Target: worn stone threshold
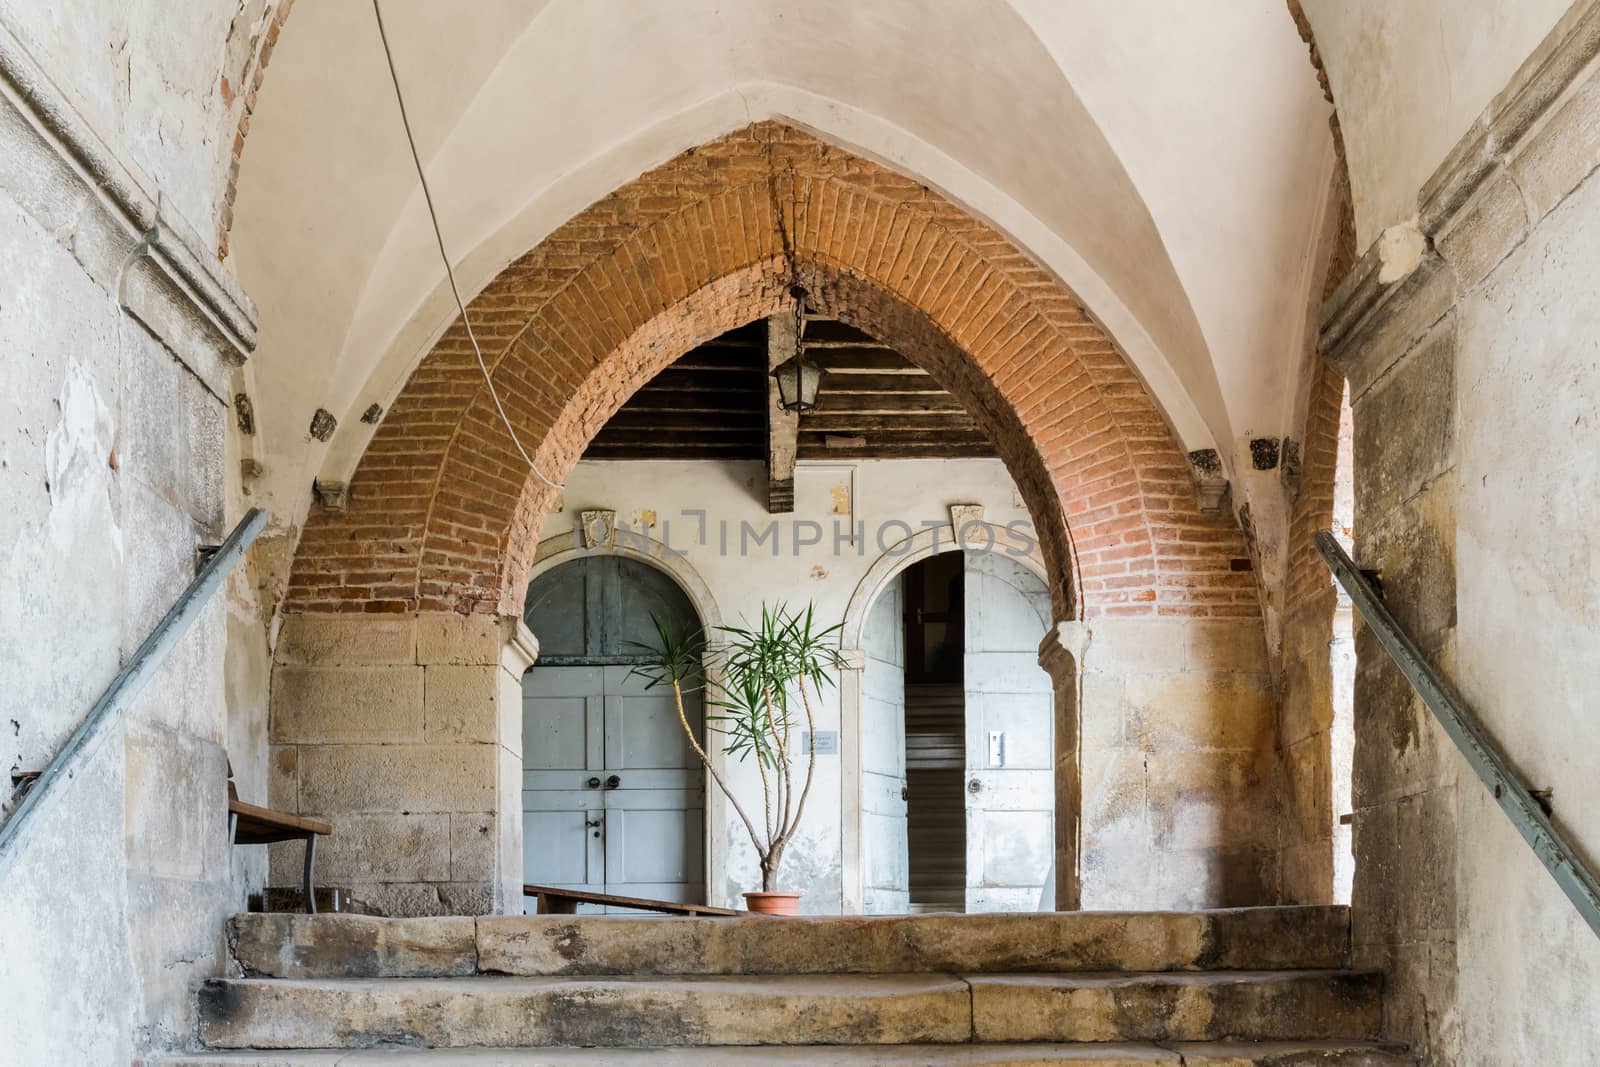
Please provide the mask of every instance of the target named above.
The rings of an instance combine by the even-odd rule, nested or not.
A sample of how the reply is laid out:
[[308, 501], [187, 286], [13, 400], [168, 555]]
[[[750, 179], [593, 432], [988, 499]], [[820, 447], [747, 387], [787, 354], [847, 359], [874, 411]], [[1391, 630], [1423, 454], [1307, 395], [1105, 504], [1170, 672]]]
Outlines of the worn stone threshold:
[[1415, 1067], [1416, 1060], [1398, 1046], [1358, 1042], [1264, 1042], [1260, 1043], [1155, 1043], [845, 1046], [791, 1046], [609, 1049], [579, 1048], [512, 1049], [474, 1048], [441, 1050], [389, 1049], [272, 1052], [251, 1050], [170, 1057], [155, 1061], [157, 1067], [362, 1067], [367, 1064], [406, 1067], [588, 1067], [603, 1064], [618, 1067], [736, 1067], [745, 1063], [762, 1067], [1043, 1067], [1050, 1064], [1075, 1064], [1079, 1067], [1145, 1067], [1152, 1064], [1179, 1067]]
[[1348, 909], [1341, 907], [1306, 906], [1188, 912], [1066, 913], [714, 919], [563, 916], [391, 919], [357, 916], [240, 915], [229, 923], [232, 953], [246, 975], [288, 978], [444, 977], [476, 974], [556, 975], [774, 974], [1155, 971], [1196, 971], [1342, 967], [1349, 959]]
[[1321, 971], [1040, 975], [920, 975], [644, 978], [241, 979], [209, 983], [202, 991], [202, 1039], [215, 1048], [363, 1048], [397, 1044], [415, 1047], [557, 1047], [575, 1045], [627, 1048], [643, 1041], [678, 1047], [747, 1046], [776, 1036], [797, 1045], [1053, 1042], [1128, 1040], [1218, 1040], [1233, 1034], [1257, 1040], [1369, 1040], [1380, 1032], [1379, 978], [1372, 973]]

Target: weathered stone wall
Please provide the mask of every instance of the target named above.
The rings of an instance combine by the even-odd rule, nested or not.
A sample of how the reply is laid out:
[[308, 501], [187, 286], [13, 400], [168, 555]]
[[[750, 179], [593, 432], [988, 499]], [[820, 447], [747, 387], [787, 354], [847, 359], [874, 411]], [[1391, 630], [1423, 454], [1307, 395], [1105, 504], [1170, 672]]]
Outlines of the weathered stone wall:
[[1275, 741], [1276, 705], [1262, 624], [1243, 620], [1124, 619], [1058, 624], [1057, 639], [1077, 661], [1082, 809], [1081, 906], [1089, 909], [1192, 908], [1276, 903], [1278, 899], [1277, 825], [1279, 777]]
[[[15, 808], [11, 771], [41, 769], [194, 574], [196, 545], [218, 542], [230, 524], [225, 461], [230, 374], [253, 343], [253, 311], [197, 232], [209, 228], [228, 110], [215, 90], [232, 3], [186, 4], [180, 12], [99, 2], [62, 7], [4, 2], [0, 7], [0, 331], [6, 402], [0, 421], [0, 803], [0, 819]], [[0, 858], [0, 1048], [15, 1062], [118, 1063], [193, 1041], [193, 985], [224, 966], [221, 924], [265, 873], [263, 859], [227, 849], [225, 772], [231, 755], [245, 788], [262, 786], [260, 695], [243, 693], [224, 673], [225, 644], [250, 615], [249, 564], [205, 612], [123, 718], [108, 728]], [[151, 256], [129, 257], [159, 215]]]
[[[1592, 525], [1597, 490], [1600, 309], [1591, 283], [1597, 264], [1592, 236], [1599, 224], [1600, 88], [1592, 61], [1600, 50], [1600, 7], [1575, 7], [1487, 110], [1419, 195], [1421, 231], [1430, 239], [1414, 269], [1379, 242], [1324, 314], [1323, 348], [1349, 375], [1356, 430], [1356, 562], [1380, 572], [1385, 602], [1435, 665], [1453, 681], [1532, 788], [1553, 788], [1555, 820], [1593, 864], [1600, 855], [1593, 754], [1600, 746], [1590, 675], [1600, 653], [1600, 606]], [[1356, 963], [1389, 968], [1389, 1032], [1416, 1044], [1440, 1064], [1573, 1063], [1589, 1059], [1600, 1002], [1600, 946], [1366, 630], [1358, 626], [1354, 932]]]
[[[1448, 740], [1366, 627], [1357, 625], [1356, 736], [1353, 794], [1356, 865], [1353, 936], [1359, 965], [1382, 967], [1391, 975], [1387, 990], [1391, 1032], [1446, 1056], [1454, 1043], [1455, 902], [1458, 796], [1462, 768]], [[1454, 319], [1447, 317], [1388, 366], [1348, 364], [1356, 437], [1355, 558], [1361, 567], [1380, 571], [1387, 605], [1433, 663], [1451, 673], [1457, 660], [1454, 549]]]
[[[337, 615], [293, 615], [286, 618], [275, 647], [271, 711], [269, 797], [273, 807], [329, 821], [335, 828], [319, 849], [317, 883], [348, 888], [354, 897], [390, 915], [477, 914], [520, 910], [522, 873], [521, 787], [522, 773], [521, 679], [538, 647], [519, 619], [427, 613], [363, 618]], [[272, 847], [271, 883], [281, 887], [301, 884], [302, 845], [286, 844]]]

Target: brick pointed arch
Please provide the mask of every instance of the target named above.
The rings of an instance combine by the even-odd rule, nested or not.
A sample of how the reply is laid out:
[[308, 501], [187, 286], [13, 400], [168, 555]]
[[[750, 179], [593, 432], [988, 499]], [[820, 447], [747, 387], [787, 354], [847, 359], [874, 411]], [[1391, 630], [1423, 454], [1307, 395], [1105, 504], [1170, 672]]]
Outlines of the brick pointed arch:
[[[785, 307], [795, 273], [820, 309], [894, 344], [960, 399], [995, 441], [1033, 515], [1059, 616], [1131, 615], [1256, 616], [1259, 609], [1252, 575], [1230, 569], [1246, 547], [1229, 520], [1200, 513], [1184, 455], [1149, 395], [1112, 342], [1069, 290], [991, 227], [912, 180], [779, 123], [766, 121], [682, 154], [592, 205], [504, 270], [470, 304], [475, 325], [511, 420], [545, 471], [562, 478], [600, 427], [640, 385], [704, 339]], [[291, 574], [288, 610], [518, 612], [540, 525], [555, 494], [529, 474], [499, 423], [459, 321], [422, 361], [381, 425], [351, 480], [347, 511], [309, 520]]]

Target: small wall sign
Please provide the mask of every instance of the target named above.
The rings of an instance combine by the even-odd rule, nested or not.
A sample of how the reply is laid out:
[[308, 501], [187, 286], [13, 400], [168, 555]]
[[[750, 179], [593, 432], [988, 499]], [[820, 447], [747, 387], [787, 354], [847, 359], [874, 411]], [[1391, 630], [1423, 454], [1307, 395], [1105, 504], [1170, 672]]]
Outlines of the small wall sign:
[[[837, 731], [817, 731], [815, 735], [815, 754], [820, 755], [837, 755], [839, 751], [839, 741]], [[813, 748], [813, 735], [809, 732], [802, 732], [802, 755], [807, 755], [811, 753]]]

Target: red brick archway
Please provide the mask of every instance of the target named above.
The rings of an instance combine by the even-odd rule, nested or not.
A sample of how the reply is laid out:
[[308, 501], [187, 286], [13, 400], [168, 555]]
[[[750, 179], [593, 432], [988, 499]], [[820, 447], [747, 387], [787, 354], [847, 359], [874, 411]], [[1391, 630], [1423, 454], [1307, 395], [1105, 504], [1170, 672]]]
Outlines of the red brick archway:
[[[478, 334], [509, 415], [543, 470], [560, 479], [611, 414], [644, 382], [702, 340], [785, 306], [796, 273], [819, 309], [891, 342], [963, 401], [996, 442], [1034, 516], [1059, 615], [1255, 616], [1259, 610], [1252, 574], [1232, 570], [1246, 548], [1231, 521], [1200, 513], [1185, 456], [1141, 382], [1071, 292], [992, 228], [916, 182], [777, 123], [760, 123], [686, 153], [628, 184], [578, 215], [496, 277], [470, 305]], [[351, 481], [347, 511], [309, 520], [291, 574], [289, 610], [518, 612], [538, 527], [555, 494], [525, 470], [495, 413], [459, 321], [424, 358], [382, 423]]]

